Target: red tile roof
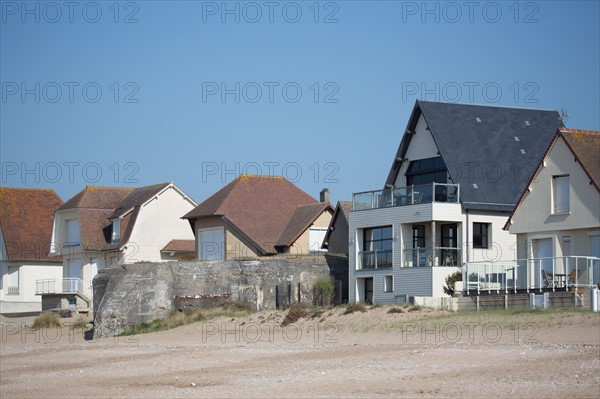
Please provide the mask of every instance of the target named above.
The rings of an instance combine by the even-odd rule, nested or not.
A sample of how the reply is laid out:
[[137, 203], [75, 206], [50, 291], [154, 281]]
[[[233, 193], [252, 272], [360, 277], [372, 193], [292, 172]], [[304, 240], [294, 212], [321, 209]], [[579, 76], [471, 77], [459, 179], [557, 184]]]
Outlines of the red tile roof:
[[184, 216], [185, 219], [193, 219], [214, 216], [222, 216], [244, 234], [257, 245], [257, 249], [264, 254], [272, 254], [276, 252], [274, 247], [299, 205], [312, 204], [318, 203], [315, 199], [281, 176], [241, 175]]
[[54, 212], [64, 203], [52, 189], [37, 189], [0, 187], [0, 224], [9, 260], [49, 260], [58, 261], [60, 257], [48, 257], [52, 235]]
[[321, 202], [317, 203], [298, 206], [278, 240], [276, 246], [291, 246], [308, 227], [324, 212], [329, 211], [331, 215], [333, 212], [333, 207], [328, 203]]
[[584, 170], [598, 191], [600, 191], [600, 131], [596, 131], [575, 129], [562, 128], [558, 130], [567, 145], [573, 153]]
[[195, 240], [188, 240], [174, 239], [169, 242], [162, 250], [167, 252], [171, 251], [172, 252], [184, 252], [195, 253]]
[[58, 210], [60, 211], [70, 209], [81, 208], [104, 209], [116, 209], [122, 201], [134, 190], [133, 188], [115, 187], [91, 186], [85, 186], [87, 187], [63, 204]]

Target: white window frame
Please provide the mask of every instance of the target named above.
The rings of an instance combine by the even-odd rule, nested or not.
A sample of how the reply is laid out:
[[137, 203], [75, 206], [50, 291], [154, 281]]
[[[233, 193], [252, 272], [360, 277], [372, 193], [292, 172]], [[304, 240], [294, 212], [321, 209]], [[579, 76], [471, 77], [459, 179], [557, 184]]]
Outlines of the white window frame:
[[387, 293], [393, 293], [394, 291], [394, 276], [392, 275], [385, 275], [384, 278], [384, 292]]
[[121, 219], [120, 218], [116, 218], [112, 220], [112, 235], [111, 239], [112, 243], [118, 243], [120, 240], [120, 223]]
[[552, 214], [566, 214], [570, 213], [570, 175], [556, 175], [552, 177]]
[[[311, 226], [309, 229], [309, 252], [327, 252], [327, 250], [321, 248], [324, 239], [327, 232], [327, 227], [319, 227]], [[319, 237], [322, 238], [318, 242]], [[317, 244], [319, 245], [314, 245]]]

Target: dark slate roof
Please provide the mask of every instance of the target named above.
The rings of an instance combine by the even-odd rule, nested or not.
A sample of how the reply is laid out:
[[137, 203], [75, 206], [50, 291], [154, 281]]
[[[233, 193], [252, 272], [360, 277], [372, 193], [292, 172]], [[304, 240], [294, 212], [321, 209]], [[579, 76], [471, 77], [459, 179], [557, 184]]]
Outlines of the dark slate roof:
[[184, 216], [185, 219], [193, 219], [214, 216], [221, 216], [256, 245], [258, 250], [264, 254], [276, 253], [274, 247], [299, 205], [317, 203], [315, 199], [281, 176], [241, 175], [221, 189]]
[[465, 209], [480, 209], [504, 211], [511, 211], [539, 161], [558, 128], [563, 127], [558, 111], [464, 104], [431, 102], [417, 100], [405, 133], [386, 183], [393, 184], [399, 171], [401, 161], [405, 155], [419, 117], [422, 114], [454, 183], [459, 183], [461, 201]]
[[303, 205], [299, 205], [280, 236], [276, 246], [291, 246], [310, 225], [324, 212], [328, 211], [332, 214], [334, 210], [332, 206], [327, 202], [316, 203]]
[[0, 187], [0, 226], [6, 247], [8, 260], [23, 260], [40, 261], [45, 260], [60, 261], [60, 257], [49, 257], [53, 225], [54, 213], [63, 203], [59, 196], [52, 189], [40, 189]]
[[563, 128], [558, 132], [575, 156], [583, 169], [586, 173], [598, 191], [600, 191], [600, 131], [573, 129]]
[[328, 227], [328, 229], [324, 238], [322, 246], [323, 249], [328, 249], [328, 243], [330, 236], [333, 231], [333, 228], [337, 222], [338, 217], [342, 216], [347, 228], [349, 221], [349, 214], [352, 209], [352, 201], [338, 201], [332, 218]]

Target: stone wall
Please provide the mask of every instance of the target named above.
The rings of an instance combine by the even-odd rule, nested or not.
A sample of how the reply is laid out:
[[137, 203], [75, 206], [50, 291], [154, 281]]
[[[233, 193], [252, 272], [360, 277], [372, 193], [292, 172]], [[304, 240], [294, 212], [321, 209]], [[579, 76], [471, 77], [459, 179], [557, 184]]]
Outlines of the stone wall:
[[[329, 277], [330, 270], [324, 256], [315, 256], [288, 258], [275, 257], [263, 260], [251, 261], [225, 261], [146, 263], [126, 265], [100, 271], [93, 281], [94, 293], [95, 336], [111, 336], [124, 331], [127, 327], [166, 317], [178, 307], [189, 306], [200, 307], [213, 304], [219, 300], [239, 301], [250, 304], [258, 310], [275, 308], [277, 301], [280, 305], [287, 302], [288, 294], [294, 303], [300, 296], [301, 302], [312, 303], [312, 288], [316, 279]], [[279, 301], [275, 298], [279, 291]], [[292, 291], [288, 293], [288, 286]]]

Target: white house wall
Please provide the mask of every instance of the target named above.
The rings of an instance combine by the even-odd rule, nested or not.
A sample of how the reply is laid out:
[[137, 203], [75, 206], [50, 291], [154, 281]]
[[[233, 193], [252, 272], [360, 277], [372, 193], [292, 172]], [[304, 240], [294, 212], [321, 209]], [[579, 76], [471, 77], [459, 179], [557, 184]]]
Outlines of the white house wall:
[[[586, 228], [600, 228], [600, 195], [594, 186], [590, 184], [590, 180], [581, 167], [574, 159], [574, 155], [568, 148], [560, 136], [556, 141], [545, 159], [545, 166], [541, 168], [531, 186], [531, 192], [527, 193], [511, 219], [510, 233], [517, 234], [531, 232], [545, 232]], [[570, 213], [566, 215], [552, 215], [552, 176], [568, 174], [570, 182]]]
[[195, 238], [188, 221], [180, 218], [193, 209], [194, 205], [173, 188], [170, 188], [160, 194], [157, 199], [151, 201], [141, 208], [129, 240], [130, 244], [124, 254], [124, 263], [133, 263], [141, 261], [147, 261], [158, 262], [163, 261], [160, 251], [171, 239], [194, 240]]
[[[48, 261], [49, 262], [7, 261], [0, 261], [0, 273], [1, 277], [0, 288], [0, 313], [12, 313], [41, 311], [41, 296], [35, 295], [36, 289], [36, 280], [41, 279], [60, 279], [62, 274], [62, 266], [60, 263]], [[19, 295], [7, 295], [6, 291], [9, 283], [8, 267], [19, 267]]]

